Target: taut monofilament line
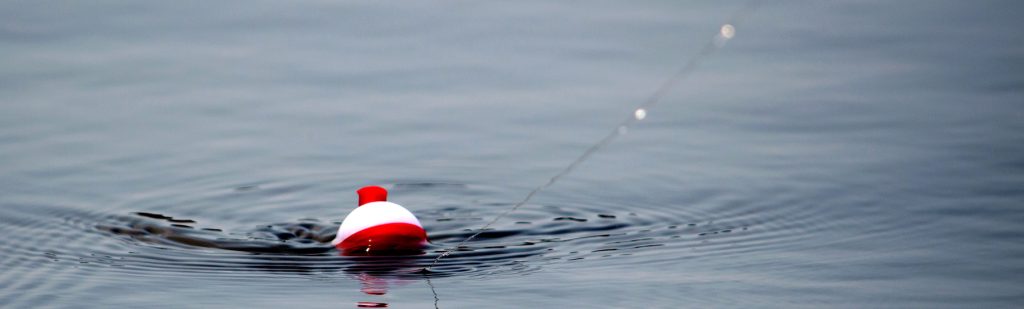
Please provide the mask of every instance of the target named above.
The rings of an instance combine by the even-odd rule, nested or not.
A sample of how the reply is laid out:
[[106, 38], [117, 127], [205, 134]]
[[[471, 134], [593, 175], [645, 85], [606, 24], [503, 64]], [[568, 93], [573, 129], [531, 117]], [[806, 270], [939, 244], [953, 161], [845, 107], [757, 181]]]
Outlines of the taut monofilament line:
[[540, 192], [553, 185], [564, 176], [568, 174], [592, 155], [612, 142], [619, 136], [625, 134], [630, 126], [646, 117], [649, 110], [660, 102], [665, 95], [682, 80], [689, 76], [696, 68], [699, 62], [724, 46], [726, 42], [733, 38], [736, 30], [735, 25], [757, 7], [757, 1], [750, 1], [736, 11], [711, 39], [679, 69], [656, 89], [650, 97], [635, 108], [632, 114], [627, 117], [609, 133], [590, 147], [572, 162], [550, 178], [543, 184], [533, 189], [521, 200], [497, 216], [480, 228], [474, 233], [454, 246], [447, 248], [428, 265], [421, 270], [426, 272], [437, 265], [440, 260], [448, 256], [458, 249], [484, 232], [492, 225], [530, 201]]

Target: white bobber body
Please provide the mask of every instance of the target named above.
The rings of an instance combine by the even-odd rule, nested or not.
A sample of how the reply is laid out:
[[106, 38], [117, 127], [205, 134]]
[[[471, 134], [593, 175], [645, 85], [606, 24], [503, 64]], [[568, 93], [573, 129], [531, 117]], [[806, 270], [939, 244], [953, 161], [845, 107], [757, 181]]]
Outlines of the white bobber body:
[[369, 186], [356, 191], [359, 195], [359, 206], [350, 212], [343, 221], [332, 244], [347, 255], [384, 254], [396, 254], [420, 251], [427, 243], [427, 236], [418, 219], [409, 211], [400, 205], [387, 201], [387, 191], [383, 188], [376, 186]]

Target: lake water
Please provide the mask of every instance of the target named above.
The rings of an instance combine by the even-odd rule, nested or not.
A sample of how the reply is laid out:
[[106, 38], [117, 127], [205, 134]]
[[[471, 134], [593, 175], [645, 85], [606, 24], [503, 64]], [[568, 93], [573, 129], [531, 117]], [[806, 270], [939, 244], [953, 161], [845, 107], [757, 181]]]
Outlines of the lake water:
[[[703, 46], [744, 3], [610, 2], [423, 3], [247, 2], [122, 2], [8, 1], [0, 4], [0, 295], [2, 307], [273, 307], [316, 308], [631, 307], [1020, 307], [1024, 299], [1024, 5], [1014, 1], [946, 1], [764, 2], [736, 25], [736, 37], [708, 57], [625, 134], [426, 274], [416, 271], [522, 199], [610, 131]], [[388, 257], [345, 257], [328, 244], [339, 221], [356, 205], [356, 188], [376, 184], [391, 189], [390, 199], [416, 212], [432, 239], [423, 255]]]

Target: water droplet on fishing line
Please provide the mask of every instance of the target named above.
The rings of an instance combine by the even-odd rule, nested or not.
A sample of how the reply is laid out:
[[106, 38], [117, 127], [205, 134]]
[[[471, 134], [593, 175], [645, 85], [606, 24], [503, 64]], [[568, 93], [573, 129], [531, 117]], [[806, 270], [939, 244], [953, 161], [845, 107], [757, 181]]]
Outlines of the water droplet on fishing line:
[[727, 41], [735, 36], [735, 28], [730, 24], [724, 24], [720, 29], [719, 33], [714, 38], [713, 42], [716, 48], [720, 48], [724, 46]]
[[637, 120], [642, 120], [646, 117], [647, 113], [645, 109], [641, 108], [640, 108], [636, 110], [634, 115], [636, 119]]
[[628, 127], [623, 125], [624, 126], [619, 126], [617, 130], [619, 135], [626, 135], [624, 134], [628, 133]]
[[735, 35], [735, 27], [730, 24], [726, 24], [721, 27], [720, 32], [721, 37], [725, 38], [726, 39], [730, 39], [734, 37]]

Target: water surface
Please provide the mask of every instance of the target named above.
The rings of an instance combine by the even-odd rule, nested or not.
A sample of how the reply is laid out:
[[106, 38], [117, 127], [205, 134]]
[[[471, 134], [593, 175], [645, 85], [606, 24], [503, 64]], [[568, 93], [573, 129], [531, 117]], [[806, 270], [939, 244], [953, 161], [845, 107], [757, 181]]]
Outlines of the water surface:
[[[224, 2], [104, 3], [17, 1], [0, 4], [0, 233], [0, 305], [10, 307], [280, 307], [326, 308], [386, 305], [393, 308], [540, 307], [1016, 307], [1024, 301], [1024, 208], [1024, 99], [1024, 36], [1017, 2], [765, 2], [737, 26], [737, 36], [705, 61], [639, 123], [560, 181], [426, 273], [419, 271], [445, 248], [453, 246], [524, 197], [604, 135], [699, 49], [743, 3], [686, 4], [663, 1], [489, 4], [459, 1], [428, 4]], [[334, 229], [356, 202], [355, 189], [372, 183], [390, 188], [390, 198], [418, 214], [433, 242], [420, 256], [344, 257], [328, 245]]]

